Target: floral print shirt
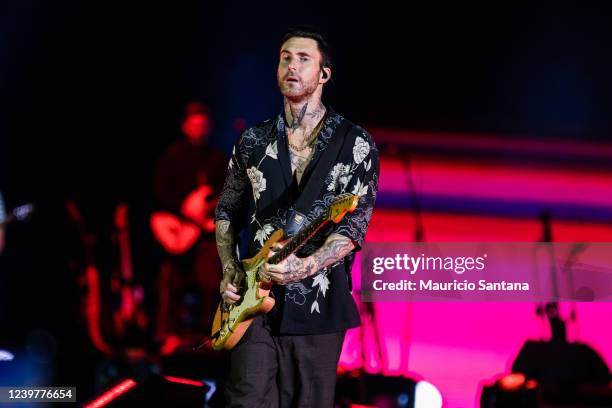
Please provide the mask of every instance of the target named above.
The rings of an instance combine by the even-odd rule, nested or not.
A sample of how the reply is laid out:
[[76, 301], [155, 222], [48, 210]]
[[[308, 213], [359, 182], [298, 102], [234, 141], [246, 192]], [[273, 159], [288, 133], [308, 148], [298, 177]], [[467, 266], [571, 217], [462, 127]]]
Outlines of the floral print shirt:
[[[244, 258], [254, 256], [276, 229], [285, 227], [293, 205], [308, 183], [321, 183], [319, 194], [308, 199], [312, 204], [304, 225], [313, 220], [325, 211], [338, 194], [351, 193], [359, 196], [358, 206], [352, 213], [348, 213], [338, 224], [331, 223], [324, 227], [298, 251], [297, 256], [308, 256], [320, 247], [331, 233], [343, 234], [355, 243], [357, 249], [342, 260], [299, 282], [274, 286], [272, 292], [276, 300], [275, 310], [269, 313], [274, 328], [281, 334], [319, 334], [339, 331], [360, 325], [359, 315], [351, 294], [350, 274], [355, 252], [362, 246], [375, 203], [379, 173], [378, 151], [372, 137], [362, 128], [353, 124], [345, 136], [336, 131], [344, 118], [328, 107], [324, 123], [318, 137], [312, 159], [298, 184], [296, 178], [292, 175], [283, 112], [275, 120], [269, 120], [245, 130], [235, 145], [228, 166], [224, 185], [216, 211], [216, 220], [228, 220], [239, 230], [244, 230], [242, 247], [248, 246]], [[344, 137], [338, 160], [323, 179], [311, 179], [313, 172], [327, 145], [335, 137]]]

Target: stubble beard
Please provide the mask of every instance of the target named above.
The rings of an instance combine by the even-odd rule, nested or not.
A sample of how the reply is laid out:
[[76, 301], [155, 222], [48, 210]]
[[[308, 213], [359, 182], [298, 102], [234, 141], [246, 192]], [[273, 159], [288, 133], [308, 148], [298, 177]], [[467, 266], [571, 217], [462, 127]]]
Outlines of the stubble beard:
[[291, 101], [298, 101], [302, 100], [307, 99], [316, 91], [318, 85], [317, 81], [310, 84], [305, 84], [301, 81], [293, 83], [289, 83], [279, 79], [278, 84], [281, 94], [286, 98]]

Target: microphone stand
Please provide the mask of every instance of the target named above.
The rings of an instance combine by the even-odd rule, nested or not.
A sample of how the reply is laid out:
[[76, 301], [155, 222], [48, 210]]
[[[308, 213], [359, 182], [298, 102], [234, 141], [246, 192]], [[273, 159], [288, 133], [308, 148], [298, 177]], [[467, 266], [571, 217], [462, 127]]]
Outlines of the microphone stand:
[[[566, 322], [560, 317], [560, 310], [558, 302], [559, 294], [559, 289], [556, 264], [553, 248], [549, 244], [548, 248], [551, 261], [551, 277], [553, 285], [553, 289], [554, 301], [538, 306], [535, 313], [539, 316], [545, 315], [550, 326], [551, 332], [551, 342], [567, 342], [567, 333]], [[552, 230], [551, 215], [549, 211], [544, 211], [540, 217], [543, 228], [543, 242], [552, 243]]]

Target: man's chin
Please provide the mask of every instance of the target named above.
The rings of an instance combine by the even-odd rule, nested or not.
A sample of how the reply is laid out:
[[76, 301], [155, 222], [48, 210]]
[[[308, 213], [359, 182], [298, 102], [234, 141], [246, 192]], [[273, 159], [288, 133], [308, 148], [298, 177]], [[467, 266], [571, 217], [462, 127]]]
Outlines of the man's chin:
[[298, 89], [282, 87], [281, 89], [281, 93], [284, 97], [292, 100], [301, 99], [305, 97], [306, 96], [305, 92], [301, 89], [297, 90]]

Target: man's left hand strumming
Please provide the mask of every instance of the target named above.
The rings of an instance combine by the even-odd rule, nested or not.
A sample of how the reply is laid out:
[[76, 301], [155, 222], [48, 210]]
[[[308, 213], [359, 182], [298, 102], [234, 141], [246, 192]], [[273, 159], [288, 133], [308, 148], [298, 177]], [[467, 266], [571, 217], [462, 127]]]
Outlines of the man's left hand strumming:
[[[271, 281], [277, 284], [282, 285], [300, 281], [303, 279], [313, 275], [322, 269], [339, 261], [351, 252], [356, 247], [351, 239], [342, 235], [334, 233], [330, 235], [322, 246], [310, 256], [302, 258], [298, 257], [293, 254], [278, 264], [265, 263], [259, 271], [260, 278], [267, 281]], [[272, 249], [276, 252], [282, 248], [282, 244], [277, 244]], [[274, 255], [273, 251], [270, 256]]]

